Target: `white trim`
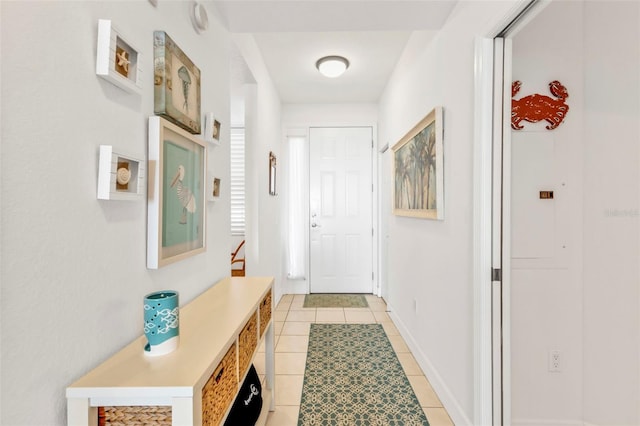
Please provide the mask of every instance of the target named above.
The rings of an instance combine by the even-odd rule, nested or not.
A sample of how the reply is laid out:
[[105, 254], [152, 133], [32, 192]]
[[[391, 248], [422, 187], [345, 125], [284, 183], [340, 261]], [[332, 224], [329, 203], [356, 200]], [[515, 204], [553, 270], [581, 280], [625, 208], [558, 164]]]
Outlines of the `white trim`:
[[[379, 237], [381, 227], [379, 221], [382, 216], [379, 213], [380, 208], [378, 158], [376, 146], [378, 146], [378, 131], [376, 122], [344, 122], [340, 121], [334, 122], [330, 120], [326, 121], [302, 123], [286, 123], [283, 127], [283, 133], [285, 141], [288, 136], [304, 136], [307, 140], [307, 155], [311, 128], [326, 128], [345, 127], [349, 128], [360, 127], [370, 128], [372, 133], [373, 145], [371, 157], [372, 181], [374, 188], [372, 196], [372, 225], [374, 229], [374, 236], [372, 244], [372, 268], [374, 272], [374, 279], [372, 283], [372, 294], [381, 296], [380, 280], [379, 279], [381, 268]], [[290, 294], [310, 294], [310, 279], [304, 281], [304, 289], [299, 285], [294, 284], [302, 281], [290, 280], [285, 277], [286, 285], [285, 290]], [[305, 273], [307, 277], [310, 277], [309, 266], [310, 268], [309, 227], [307, 225], [307, 234], [306, 261], [307, 269]], [[307, 198], [307, 218], [309, 218], [309, 213], [308, 209], [309, 201]], [[309, 171], [309, 163], [307, 163], [307, 168]]]
[[[512, 39], [520, 31], [524, 28], [543, 10], [550, 4], [551, 4], [552, 0], [535, 0], [535, 2], [509, 31], [505, 38]], [[524, 5], [522, 5], [517, 9], [519, 14], [522, 9]], [[531, 0], [523, 2], [526, 4]], [[518, 15], [514, 15], [514, 17]]]
[[492, 406], [492, 360], [491, 283], [491, 265], [492, 237], [491, 232], [492, 170], [492, 110], [485, 105], [492, 103], [493, 91], [493, 39], [477, 38], [475, 53], [475, 110], [474, 179], [474, 270], [474, 425], [493, 425]]
[[584, 423], [580, 420], [572, 420], [546, 419], [514, 419], [513, 424], [517, 426], [588, 426], [588, 423]]
[[90, 406], [94, 407], [117, 406], [172, 406], [172, 398], [164, 396], [154, 397], [129, 397], [131, 398], [113, 397], [110, 396], [106, 397], [93, 397], [89, 399], [90, 403]]
[[464, 410], [444, 381], [441, 376], [425, 354], [421, 351], [419, 346], [404, 324], [395, 313], [391, 305], [388, 305], [388, 313], [410, 350], [416, 361], [424, 373], [429, 383], [437, 395], [448, 414], [455, 425], [460, 425], [483, 424], [485, 423], [473, 423], [466, 415]]
[[377, 215], [377, 220], [375, 225], [377, 238], [375, 238], [376, 250], [376, 262], [377, 266], [375, 283], [378, 290], [373, 293], [379, 297], [388, 296], [388, 283], [386, 275], [387, 268], [385, 266], [386, 259], [383, 258], [383, 248], [387, 237], [384, 233], [385, 229], [383, 225], [383, 221], [385, 217], [385, 212], [388, 207], [383, 204], [382, 189], [385, 170], [383, 170], [384, 159], [387, 154], [389, 147], [389, 143], [387, 143], [381, 148], [375, 149], [378, 145], [377, 136], [378, 135], [374, 134], [375, 147], [374, 147], [374, 153], [376, 169], [376, 184], [374, 192], [375, 198], [375, 208]]
[[372, 294], [381, 297], [381, 279], [380, 281], [382, 259], [380, 259], [381, 253], [379, 241], [381, 228], [380, 224], [381, 212], [379, 211], [380, 201], [380, 181], [378, 148], [377, 125], [372, 123], [371, 128], [372, 143], [371, 160], [371, 181], [373, 186], [372, 197], [372, 224], [374, 235], [372, 242], [372, 271], [375, 273], [372, 281]]
[[[494, 38], [506, 28], [530, 4], [531, 0], [519, 0], [502, 19], [496, 21], [496, 25], [480, 36], [476, 41], [475, 84], [475, 97], [474, 192], [474, 361], [474, 424], [483, 425], [502, 423], [500, 417], [493, 418], [493, 398], [501, 398], [501, 395], [494, 395], [491, 381], [493, 376], [493, 352], [487, 354], [487, 347], [492, 348], [492, 328], [491, 321], [492, 305], [490, 274], [492, 264], [492, 236], [489, 230], [493, 213], [492, 200], [492, 161], [494, 116], [493, 112], [494, 98], [493, 68], [494, 54], [493, 50]], [[549, 4], [549, 0], [539, 0], [510, 31], [510, 37], [521, 29], [536, 15]], [[503, 383], [502, 393], [505, 397], [503, 412], [506, 426], [510, 424], [510, 385], [508, 376]], [[509, 263], [499, 262], [502, 266], [503, 283], [510, 278]], [[509, 375], [510, 359], [501, 359], [504, 371]], [[502, 333], [510, 333], [509, 324], [503, 329]], [[492, 88], [490, 95], [486, 92], [488, 85]], [[507, 321], [510, 312], [507, 306]], [[508, 291], [502, 297], [509, 297]], [[503, 253], [508, 253], [503, 246]]]
[[[510, 125], [511, 113], [510, 108], [503, 110], [503, 115], [500, 120], [502, 124], [502, 158], [502, 192], [501, 196], [502, 210], [501, 214], [502, 226], [502, 255], [501, 259], [502, 271], [502, 354], [502, 377], [503, 413], [504, 425], [511, 425], [511, 332], [511, 298], [510, 294], [511, 284], [511, 130]], [[504, 54], [502, 80], [503, 84], [502, 91], [502, 105], [511, 105], [512, 57], [512, 39], [506, 38], [503, 46]]]

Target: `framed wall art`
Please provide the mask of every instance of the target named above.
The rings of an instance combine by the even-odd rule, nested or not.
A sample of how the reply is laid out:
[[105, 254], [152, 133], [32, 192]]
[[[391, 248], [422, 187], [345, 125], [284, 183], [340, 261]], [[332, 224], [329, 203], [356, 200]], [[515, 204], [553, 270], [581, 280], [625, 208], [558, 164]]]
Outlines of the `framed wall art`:
[[205, 140], [217, 146], [220, 145], [220, 141], [221, 123], [214, 117], [213, 113], [207, 113], [205, 115], [204, 136]]
[[206, 224], [205, 203], [207, 151], [203, 141], [179, 127], [160, 117], [149, 117], [148, 211], [147, 268], [155, 269], [205, 251], [205, 228]]
[[221, 180], [218, 178], [214, 178], [213, 181], [213, 192], [212, 194], [214, 198], [219, 198], [220, 196], [220, 192]]
[[141, 199], [144, 191], [144, 180], [146, 175], [144, 162], [137, 158], [119, 153], [114, 152], [112, 146], [108, 145], [100, 145], [99, 152], [99, 170], [98, 177], [97, 198], [103, 200], [132, 200]]
[[212, 171], [209, 171], [207, 175], [207, 185], [208, 183], [207, 192], [207, 201], [216, 201], [220, 198], [221, 188], [221, 179], [215, 176]]
[[164, 31], [154, 31], [154, 113], [159, 115], [194, 134], [199, 134], [201, 130], [201, 97], [200, 92], [201, 76], [200, 71], [186, 55]]
[[130, 93], [141, 93], [142, 87], [142, 71], [141, 69], [142, 57], [139, 50], [131, 42], [126, 40], [121, 34], [112, 24], [111, 20], [100, 19], [98, 22], [98, 33], [96, 57], [96, 74], [113, 84]]
[[396, 215], [440, 220], [444, 219], [443, 147], [443, 107], [436, 107], [400, 140], [392, 147], [393, 155], [394, 190], [393, 203], [393, 213]]
[[269, 194], [273, 196], [277, 195], [276, 184], [277, 159], [273, 152], [269, 152]]

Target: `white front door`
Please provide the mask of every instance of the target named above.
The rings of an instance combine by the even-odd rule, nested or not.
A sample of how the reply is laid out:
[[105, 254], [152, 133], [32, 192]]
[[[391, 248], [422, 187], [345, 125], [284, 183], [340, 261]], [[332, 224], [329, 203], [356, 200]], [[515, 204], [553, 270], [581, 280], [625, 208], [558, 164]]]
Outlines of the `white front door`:
[[372, 293], [373, 285], [373, 231], [372, 128], [368, 127], [356, 127], [352, 128], [310, 128], [310, 293]]

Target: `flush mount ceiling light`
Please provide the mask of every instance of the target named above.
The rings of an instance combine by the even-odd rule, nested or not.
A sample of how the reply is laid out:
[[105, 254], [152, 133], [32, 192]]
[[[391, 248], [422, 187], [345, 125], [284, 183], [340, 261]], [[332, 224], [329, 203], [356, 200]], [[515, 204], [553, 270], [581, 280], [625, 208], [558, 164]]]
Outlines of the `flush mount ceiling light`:
[[341, 56], [327, 56], [319, 59], [316, 63], [316, 67], [319, 71], [323, 75], [330, 78], [334, 78], [339, 76], [343, 74], [349, 66], [349, 61], [345, 58]]

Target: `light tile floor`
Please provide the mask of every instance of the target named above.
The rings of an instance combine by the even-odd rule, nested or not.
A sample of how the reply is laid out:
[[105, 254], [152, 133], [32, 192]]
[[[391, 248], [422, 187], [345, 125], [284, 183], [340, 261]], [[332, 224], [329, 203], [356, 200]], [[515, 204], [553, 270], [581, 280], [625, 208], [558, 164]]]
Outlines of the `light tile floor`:
[[[418, 399], [426, 414], [431, 426], [453, 426], [452, 422], [397, 329], [386, 312], [386, 305], [382, 299], [371, 295], [366, 296], [370, 308], [303, 308], [304, 295], [284, 295], [274, 312], [276, 392], [276, 410], [268, 414], [267, 426], [296, 426], [302, 392], [310, 323], [381, 323], [404, 369]], [[264, 377], [264, 356], [257, 356], [254, 363], [260, 375]], [[260, 347], [259, 352], [264, 352], [264, 344]]]

